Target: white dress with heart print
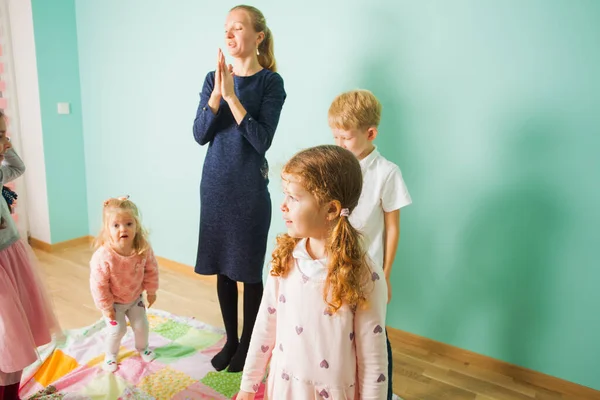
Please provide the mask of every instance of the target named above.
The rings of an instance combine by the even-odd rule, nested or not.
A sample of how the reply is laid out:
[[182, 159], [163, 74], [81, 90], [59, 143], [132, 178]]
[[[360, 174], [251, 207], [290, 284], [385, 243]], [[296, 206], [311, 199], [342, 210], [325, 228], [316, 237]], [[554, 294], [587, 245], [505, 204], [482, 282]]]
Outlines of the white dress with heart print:
[[347, 306], [343, 306], [333, 315], [327, 311], [328, 307], [323, 298], [327, 259], [313, 260], [306, 250], [306, 240], [301, 240], [293, 251], [293, 266], [285, 278], [269, 276], [266, 285], [259, 313], [255, 325], [242, 379], [241, 391], [257, 392], [270, 360], [270, 365], [265, 397], [274, 400], [292, 399], [305, 400], [311, 399], [346, 400], [387, 399], [387, 354], [385, 328], [387, 289], [381, 266], [372, 268], [372, 289], [367, 292], [367, 305], [354, 312]]

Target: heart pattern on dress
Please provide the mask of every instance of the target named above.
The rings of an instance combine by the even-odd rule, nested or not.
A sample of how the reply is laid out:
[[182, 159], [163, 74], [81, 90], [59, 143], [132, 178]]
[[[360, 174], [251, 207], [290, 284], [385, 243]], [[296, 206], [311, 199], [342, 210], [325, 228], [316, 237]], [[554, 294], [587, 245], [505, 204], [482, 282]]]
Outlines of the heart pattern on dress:
[[380, 375], [377, 380], [377, 383], [380, 383], [386, 381], [386, 376], [385, 378], [384, 374], [380, 374]]
[[376, 272], [373, 272], [372, 275], [372, 281], [375, 281], [380, 279], [379, 273], [378, 275]]
[[280, 294], [279, 301], [282, 303], [286, 303], [286, 299], [284, 295], [282, 294], [281, 296]]
[[268, 307], [267, 309], [269, 314], [271, 314], [271, 315], [275, 313], [276, 311], [276, 309], [272, 307]]
[[376, 334], [378, 334], [383, 332], [383, 328], [379, 325], [378, 325], [375, 327], [373, 332]]
[[330, 368], [329, 367], [329, 364], [325, 358], [322, 362], [321, 360], [320, 367], [326, 369]]
[[319, 395], [324, 398], [329, 398], [329, 396], [328, 392], [324, 389], [319, 393]]
[[303, 328], [299, 326], [295, 326], [297, 327], [295, 329], [297, 334], [299, 335], [303, 332]]
[[264, 354], [265, 353], [269, 350], [269, 346], [263, 345], [261, 346], [261, 350]]
[[352, 331], [349, 335], [350, 341], [353, 341], [355, 336], [355, 333], [353, 332]]

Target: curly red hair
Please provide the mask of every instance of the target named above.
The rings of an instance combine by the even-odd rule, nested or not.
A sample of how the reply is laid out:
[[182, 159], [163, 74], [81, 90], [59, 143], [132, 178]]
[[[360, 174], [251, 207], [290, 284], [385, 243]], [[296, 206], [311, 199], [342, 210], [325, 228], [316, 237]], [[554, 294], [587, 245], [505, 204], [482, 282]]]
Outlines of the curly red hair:
[[[320, 205], [337, 201], [342, 208], [346, 208], [351, 212], [357, 205], [361, 194], [363, 178], [359, 162], [351, 152], [340, 147], [331, 145], [324, 145], [303, 150], [291, 158], [284, 167], [282, 173], [296, 177], [304, 188], [314, 196]], [[353, 227], [345, 216], [338, 216], [330, 233], [326, 248], [328, 256], [328, 272], [324, 292], [324, 299], [328, 304], [332, 312], [336, 312], [345, 303], [354, 310], [366, 301], [365, 293], [367, 284], [370, 280], [371, 271], [366, 259], [360, 233]], [[285, 277], [292, 266], [292, 252], [300, 239], [291, 237], [287, 234], [282, 234], [277, 237], [277, 245], [272, 255], [270, 275]]]

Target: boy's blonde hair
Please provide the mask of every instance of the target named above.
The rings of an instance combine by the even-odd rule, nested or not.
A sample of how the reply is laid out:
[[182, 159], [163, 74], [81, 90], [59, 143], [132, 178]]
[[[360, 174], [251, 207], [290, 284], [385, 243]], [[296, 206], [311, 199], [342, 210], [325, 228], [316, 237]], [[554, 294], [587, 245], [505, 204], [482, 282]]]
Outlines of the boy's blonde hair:
[[114, 198], [110, 198], [104, 201], [103, 208], [103, 218], [102, 227], [98, 235], [93, 242], [94, 249], [101, 247], [110, 242], [110, 232], [108, 224], [112, 215], [120, 212], [129, 213], [136, 223], [136, 230], [133, 245], [136, 254], [141, 255], [145, 253], [150, 247], [147, 231], [143, 228], [138, 207], [129, 199], [129, 195], [124, 197]]
[[328, 121], [331, 128], [347, 130], [352, 130], [356, 129], [365, 130], [372, 127], [377, 128], [380, 122], [382, 106], [374, 94], [370, 91], [362, 89], [358, 89], [339, 94], [333, 101], [328, 112]]

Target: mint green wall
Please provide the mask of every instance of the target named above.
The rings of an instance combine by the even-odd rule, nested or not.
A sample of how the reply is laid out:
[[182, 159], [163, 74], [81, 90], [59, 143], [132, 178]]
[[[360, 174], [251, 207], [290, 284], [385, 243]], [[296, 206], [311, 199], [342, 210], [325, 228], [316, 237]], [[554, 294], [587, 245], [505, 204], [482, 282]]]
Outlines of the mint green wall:
[[[83, 149], [83, 140], [77, 40], [74, 0], [32, 0], [32, 8], [37, 62], [45, 162], [46, 171], [50, 224], [51, 242], [55, 243], [89, 235], [86, 186], [85, 163]], [[58, 115], [57, 110], [57, 102], [68, 102], [71, 106], [71, 115]]]
[[[600, 194], [598, 183], [599, 118], [594, 113], [600, 94], [599, 69], [600, 4], [590, 1], [405, 1], [307, 1], [298, 7], [279, 1], [257, 1], [252, 4], [263, 10], [275, 35], [276, 54], [289, 96], [269, 158], [273, 168], [271, 189], [274, 206], [271, 240], [284, 229], [278, 209], [281, 198], [277, 168], [299, 148], [332, 141], [326, 123], [327, 106], [337, 93], [356, 87], [370, 88], [380, 97], [385, 108], [378, 143], [383, 154], [400, 165], [415, 203], [402, 212], [402, 238], [393, 275], [394, 295], [388, 312], [391, 326], [600, 389], [600, 312], [598, 233]], [[191, 130], [203, 79], [214, 63], [217, 46], [221, 46], [224, 19], [233, 2], [213, 3], [180, 0], [176, 3], [142, 0], [76, 1], [90, 228], [94, 234], [100, 227], [102, 201], [109, 196], [128, 194], [140, 205], [157, 254], [188, 264], [195, 260], [199, 206], [198, 187], [205, 150], [194, 143]]]

